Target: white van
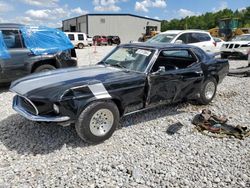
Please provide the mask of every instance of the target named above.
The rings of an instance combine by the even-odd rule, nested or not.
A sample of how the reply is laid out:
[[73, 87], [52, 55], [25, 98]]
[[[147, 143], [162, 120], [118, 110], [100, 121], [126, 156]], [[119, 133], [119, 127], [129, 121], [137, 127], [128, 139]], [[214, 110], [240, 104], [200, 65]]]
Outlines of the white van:
[[85, 33], [75, 32], [65, 32], [65, 33], [68, 37], [72, 43], [75, 47], [81, 49], [85, 47], [83, 46], [88, 46], [88, 44], [87, 35]]

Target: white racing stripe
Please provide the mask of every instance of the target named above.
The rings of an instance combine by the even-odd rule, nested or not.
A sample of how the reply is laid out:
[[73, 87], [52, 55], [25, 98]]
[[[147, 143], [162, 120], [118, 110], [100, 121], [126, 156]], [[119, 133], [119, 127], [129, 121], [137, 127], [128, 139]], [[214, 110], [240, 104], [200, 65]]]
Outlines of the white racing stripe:
[[102, 83], [99, 83], [97, 84], [90, 85], [88, 86], [91, 91], [97, 99], [110, 98], [112, 97], [110, 95]]

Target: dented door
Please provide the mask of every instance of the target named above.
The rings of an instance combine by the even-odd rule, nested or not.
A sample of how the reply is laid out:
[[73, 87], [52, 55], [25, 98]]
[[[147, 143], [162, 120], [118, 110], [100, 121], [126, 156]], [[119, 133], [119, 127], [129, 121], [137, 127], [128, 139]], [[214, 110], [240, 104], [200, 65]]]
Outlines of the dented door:
[[192, 94], [192, 95], [196, 92], [194, 91], [199, 91], [199, 89], [203, 79], [203, 72], [201, 68], [199, 63], [197, 63], [197, 64], [189, 68], [173, 70], [154, 75], [155, 74], [149, 74], [148, 79], [148, 86], [149, 90], [146, 105], [156, 105], [162, 103], [167, 103], [176, 102], [181, 99], [187, 97]]

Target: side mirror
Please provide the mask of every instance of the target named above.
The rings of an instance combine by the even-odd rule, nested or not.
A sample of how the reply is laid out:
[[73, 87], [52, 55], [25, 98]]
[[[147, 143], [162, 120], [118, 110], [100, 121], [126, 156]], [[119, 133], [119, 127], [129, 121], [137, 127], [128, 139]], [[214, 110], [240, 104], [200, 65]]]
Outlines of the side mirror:
[[183, 44], [183, 41], [181, 40], [177, 40], [176, 39], [175, 44]]
[[159, 69], [155, 72], [153, 72], [153, 75], [156, 75], [162, 73], [166, 71], [165, 68], [165, 66], [159, 66]]

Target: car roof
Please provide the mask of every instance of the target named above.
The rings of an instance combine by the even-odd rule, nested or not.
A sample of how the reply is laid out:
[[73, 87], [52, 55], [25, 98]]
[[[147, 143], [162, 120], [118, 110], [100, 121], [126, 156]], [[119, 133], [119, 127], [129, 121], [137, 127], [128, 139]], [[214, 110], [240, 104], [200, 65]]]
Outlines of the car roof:
[[0, 23], [0, 28], [20, 28], [21, 26], [25, 26], [23, 24], [11, 23]]
[[87, 33], [81, 32], [65, 32], [63, 33], [70, 34], [85, 34]]
[[188, 30], [168, 30], [164, 32], [159, 33], [162, 34], [174, 34], [187, 33], [191, 32], [200, 33], [209, 33], [209, 32], [202, 30], [200, 30], [196, 29], [198, 30], [192, 29]]
[[120, 45], [120, 46], [127, 47], [134, 47], [151, 48], [159, 49], [174, 48], [178, 49], [181, 48], [197, 48], [194, 46], [185, 44], [181, 44], [167, 43], [147, 43], [143, 42], [141, 43], [132, 43]]

